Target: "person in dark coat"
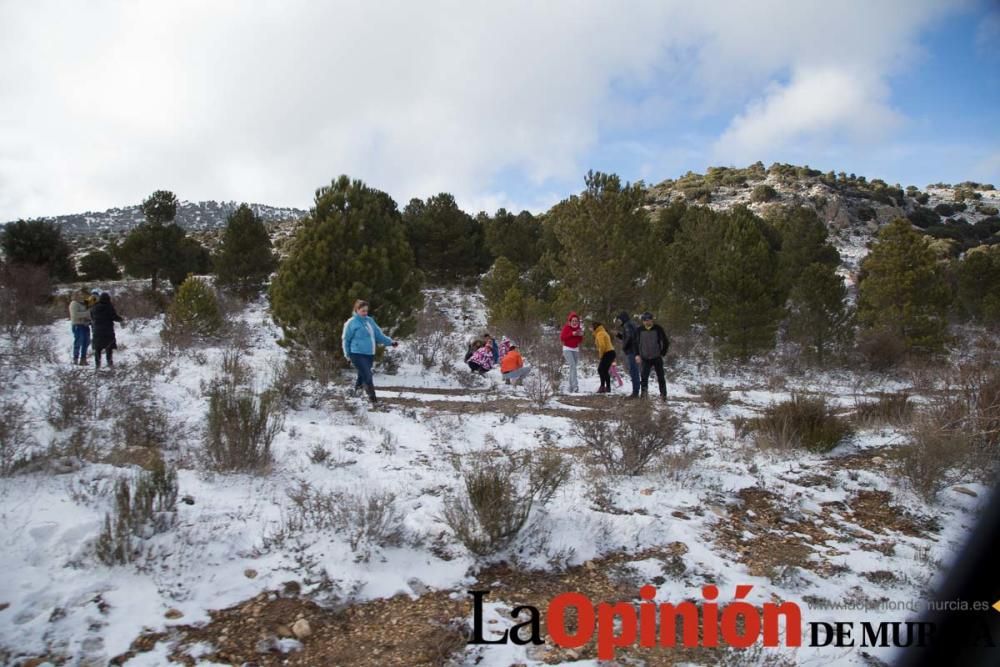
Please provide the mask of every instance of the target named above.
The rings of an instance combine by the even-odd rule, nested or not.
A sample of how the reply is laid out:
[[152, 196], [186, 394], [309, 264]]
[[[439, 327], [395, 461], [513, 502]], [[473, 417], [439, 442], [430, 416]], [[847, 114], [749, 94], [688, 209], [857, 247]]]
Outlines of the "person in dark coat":
[[100, 368], [102, 350], [105, 354], [108, 368], [113, 368], [113, 350], [117, 348], [114, 325], [115, 321], [122, 324], [123, 320], [118, 314], [113, 305], [109, 294], [105, 292], [100, 295], [97, 303], [92, 307], [90, 312], [93, 332], [92, 344], [95, 355], [95, 367]]
[[647, 312], [641, 315], [642, 326], [638, 333], [638, 354], [635, 358], [637, 362], [641, 364], [641, 394], [644, 398], [648, 392], [648, 381], [651, 370], [656, 369], [661, 399], [666, 401], [666, 388], [663, 359], [669, 349], [669, 339], [661, 326], [655, 323], [651, 313]]
[[639, 329], [628, 313], [623, 311], [616, 317], [623, 327], [617, 336], [621, 341], [623, 354], [627, 361], [629, 374], [632, 386], [632, 392], [629, 398], [637, 398], [640, 394], [640, 366], [637, 360], [639, 353], [638, 345]]

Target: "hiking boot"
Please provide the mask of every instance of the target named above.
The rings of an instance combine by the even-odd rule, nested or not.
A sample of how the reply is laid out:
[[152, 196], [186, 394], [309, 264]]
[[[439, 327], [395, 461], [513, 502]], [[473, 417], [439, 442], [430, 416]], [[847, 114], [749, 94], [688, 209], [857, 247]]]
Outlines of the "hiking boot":
[[372, 404], [375, 404], [377, 401], [377, 399], [375, 391], [374, 386], [369, 384], [365, 388], [366, 393]]

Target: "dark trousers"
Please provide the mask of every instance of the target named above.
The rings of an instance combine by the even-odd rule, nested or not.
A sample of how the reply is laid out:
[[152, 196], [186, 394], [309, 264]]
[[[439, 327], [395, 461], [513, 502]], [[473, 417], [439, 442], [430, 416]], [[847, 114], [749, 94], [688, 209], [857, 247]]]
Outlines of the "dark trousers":
[[468, 365], [471, 371], [476, 373], [483, 374], [487, 372], [487, 369], [486, 369], [477, 363], [469, 360]]
[[108, 368], [113, 367], [113, 347], [100, 348], [95, 346], [94, 350], [95, 358], [95, 368], [100, 368], [101, 364], [101, 353], [104, 352], [105, 354]]
[[638, 396], [640, 392], [641, 381], [640, 378], [640, 367], [636, 360], [635, 355], [626, 354], [628, 365], [628, 370], [632, 386], [632, 396]]
[[90, 326], [85, 324], [75, 324], [71, 326], [74, 340], [73, 345], [73, 358], [74, 362], [81, 360], [86, 361], [91, 337]]
[[666, 397], [666, 387], [663, 361], [663, 357], [657, 357], [653, 359], [642, 359], [641, 374], [641, 394], [646, 395], [648, 391], [648, 383], [651, 370], [655, 368], [661, 397]]
[[601, 389], [611, 390], [611, 385], [610, 368], [616, 357], [616, 352], [612, 350], [605, 353], [601, 357], [598, 368], [598, 372], [601, 384]]

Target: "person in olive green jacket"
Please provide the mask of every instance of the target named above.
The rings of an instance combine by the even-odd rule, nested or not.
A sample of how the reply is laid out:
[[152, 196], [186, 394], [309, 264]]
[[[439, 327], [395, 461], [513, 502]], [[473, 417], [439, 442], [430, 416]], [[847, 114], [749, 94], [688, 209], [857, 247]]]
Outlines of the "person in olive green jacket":
[[599, 360], [598, 372], [601, 384], [598, 393], [611, 393], [611, 382], [610, 369], [612, 364], [615, 360], [616, 354], [610, 337], [604, 326], [599, 322], [593, 322], [592, 327]]

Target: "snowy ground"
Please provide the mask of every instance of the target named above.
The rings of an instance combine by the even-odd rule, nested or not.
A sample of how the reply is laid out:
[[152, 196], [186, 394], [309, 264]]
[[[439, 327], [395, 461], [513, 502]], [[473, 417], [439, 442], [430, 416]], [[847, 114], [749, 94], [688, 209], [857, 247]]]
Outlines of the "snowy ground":
[[[68, 664], [102, 664], [123, 653], [142, 632], [209, 620], [208, 613], [294, 581], [323, 604], [346, 605], [404, 593], [415, 597], [432, 590], [461, 592], [476, 579], [477, 560], [453, 537], [441, 518], [443, 499], [462, 485], [454, 464], [475, 449], [500, 446], [516, 450], [535, 447], [547, 428], [574, 459], [572, 478], [545, 508], [535, 511], [527, 530], [507, 555], [525, 570], [572, 566], [617, 553], [638, 554], [648, 548], [682, 543], [680, 561], [643, 557], [627, 564], [638, 583], [657, 582], [658, 601], [699, 600], [704, 583], [719, 585], [721, 601], [730, 599], [737, 583], [754, 585], [749, 601], [796, 600], [803, 608], [803, 621], [906, 620], [912, 612], [881, 610], [823, 610], [824, 601], [921, 601], [944, 564], [951, 562], [986, 496], [984, 487], [968, 481], [964, 491], [947, 488], [932, 508], [897, 483], [880, 454], [904, 440], [891, 427], [860, 431], [829, 455], [762, 453], [735, 437], [732, 422], [798, 390], [820, 391], [848, 410], [860, 391], [892, 391], [906, 383], [860, 379], [847, 373], [795, 376], [780, 384], [751, 370], [729, 373], [680, 358], [669, 373], [670, 407], [684, 419], [684, 446], [698, 452], [688, 469], [659, 469], [640, 477], [608, 480], [613, 512], [595, 503], [578, 441], [570, 434], [572, 410], [615, 409], [623, 394], [579, 400], [556, 396], [544, 414], [523, 400], [523, 412], [492, 411], [490, 402], [524, 395], [492, 377], [466, 390], [454, 375], [422, 368], [414, 342], [406, 342], [393, 353], [400, 364], [396, 375], [376, 375], [385, 406], [372, 412], [363, 400], [348, 396], [349, 376], [325, 394], [311, 386], [300, 408], [289, 412], [275, 444], [275, 467], [264, 477], [207, 471], [199, 455], [206, 409], [205, 390], [217, 372], [224, 348], [207, 347], [174, 355], [154, 377], [151, 394], [169, 416], [173, 441], [165, 456], [179, 465], [179, 492], [194, 504], [179, 503], [176, 527], [147, 541], [148, 553], [138, 564], [110, 568], [96, 561], [92, 545], [112, 504], [113, 480], [135, 470], [102, 462], [82, 462], [61, 472], [37, 471], [0, 480], [0, 657], [14, 664], [34, 655], [68, 659]], [[329, 530], [287, 530], [294, 509], [288, 495], [303, 484], [355, 496], [390, 491], [402, 516], [401, 546], [362, 545], [353, 551], [345, 535]], [[36, 332], [58, 342], [58, 360], [36, 362], [2, 390], [5, 396], [26, 400], [39, 446], [68, 437], [47, 422], [54, 373], [69, 368], [69, 326], [61, 322]], [[100, 404], [113, 407], [139, 356], [160, 354], [160, 319], [129, 322], [120, 333], [116, 370], [74, 369], [91, 376]], [[263, 384], [287, 354], [262, 304], [242, 312], [254, 342], [245, 358]], [[458, 328], [453, 347], [482, 327], [482, 310], [473, 297], [440, 291], [432, 294]], [[538, 664], [539, 654], [518, 646], [468, 648], [462, 660], [484, 665]], [[793, 664], [865, 664], [859, 649], [802, 648], [781, 650]], [[730, 389], [730, 403], [713, 411], [689, 390], [712, 381]], [[79, 422], [100, 435], [101, 460], [112, 458], [111, 419], [81, 414]], [[806, 545], [791, 558], [755, 554], [770, 541]], [[168, 647], [162, 643], [127, 664], [163, 664]], [[587, 359], [581, 388], [596, 390], [596, 360]], [[895, 520], [884, 526], [869, 519], [873, 498]], [[309, 453], [318, 445], [330, 451], [328, 461], [313, 464]], [[521, 603], [496, 596], [491, 611]], [[876, 647], [868, 652], [884, 659], [892, 654]], [[191, 655], [211, 653], [213, 647], [201, 645]]]

